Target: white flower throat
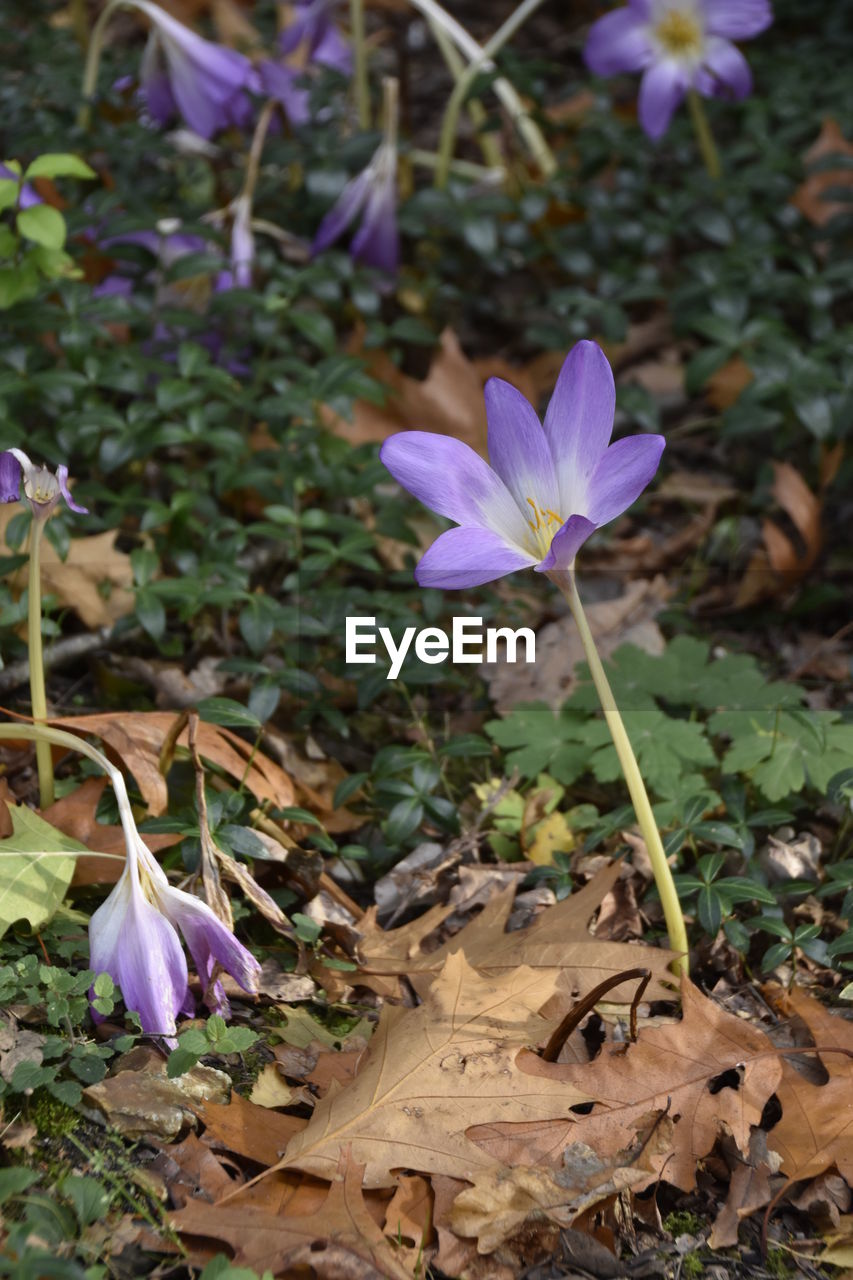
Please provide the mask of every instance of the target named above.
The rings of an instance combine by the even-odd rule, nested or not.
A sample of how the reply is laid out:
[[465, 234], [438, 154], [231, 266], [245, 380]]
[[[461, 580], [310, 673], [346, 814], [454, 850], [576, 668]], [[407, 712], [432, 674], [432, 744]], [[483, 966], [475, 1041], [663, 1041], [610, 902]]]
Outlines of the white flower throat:
[[679, 59], [698, 57], [702, 50], [704, 33], [698, 17], [681, 9], [668, 9], [654, 25], [653, 32], [666, 54]]

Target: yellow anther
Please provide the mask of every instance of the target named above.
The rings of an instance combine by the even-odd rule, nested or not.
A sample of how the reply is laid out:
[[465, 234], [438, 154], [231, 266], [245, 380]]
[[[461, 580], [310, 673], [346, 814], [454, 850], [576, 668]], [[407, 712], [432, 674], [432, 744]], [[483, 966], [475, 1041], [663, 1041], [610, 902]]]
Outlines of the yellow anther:
[[526, 521], [534, 532], [538, 531], [541, 525], [540, 509], [534, 501], [529, 496], [526, 500], [533, 510], [536, 517], [536, 522], [535, 526], [530, 520]]
[[676, 10], [669, 10], [655, 28], [655, 35], [668, 53], [678, 57], [694, 55], [702, 51], [702, 30], [700, 24], [694, 17]]

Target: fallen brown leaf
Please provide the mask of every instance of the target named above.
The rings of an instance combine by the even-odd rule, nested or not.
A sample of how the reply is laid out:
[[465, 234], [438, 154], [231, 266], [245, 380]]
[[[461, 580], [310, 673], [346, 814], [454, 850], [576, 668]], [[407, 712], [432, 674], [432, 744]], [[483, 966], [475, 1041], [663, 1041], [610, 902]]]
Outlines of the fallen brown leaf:
[[190, 1203], [170, 1217], [176, 1231], [226, 1242], [234, 1252], [233, 1264], [279, 1274], [309, 1265], [325, 1275], [347, 1280], [412, 1280], [412, 1272], [401, 1263], [366, 1206], [362, 1188], [364, 1170], [346, 1149], [340, 1152], [336, 1172], [324, 1203], [314, 1213], [297, 1215], [274, 1213], [246, 1205]]
[[[824, 195], [831, 188], [851, 188], [851, 199], [853, 199], [853, 172], [849, 167], [812, 172], [797, 189], [791, 201], [809, 221], [818, 226], [823, 226], [837, 214], [850, 208], [850, 204], [837, 199], [825, 200]], [[817, 139], [805, 153], [803, 159], [807, 167], [812, 166], [825, 157], [834, 154], [846, 157], [853, 155], [853, 144], [845, 138], [837, 122], [828, 116], [823, 120], [821, 131]]]
[[[689, 1192], [695, 1185], [698, 1162], [709, 1153], [720, 1133], [729, 1132], [743, 1154], [748, 1151], [751, 1126], [759, 1124], [764, 1105], [780, 1081], [782, 1069], [765, 1034], [724, 1011], [686, 979], [681, 984], [683, 1019], [660, 1027], [642, 1027], [636, 1043], [616, 1047], [606, 1046], [593, 1062], [582, 1064], [550, 1064], [529, 1052], [519, 1054], [518, 1066], [523, 1072], [552, 1081], [560, 1078], [570, 1087], [583, 1087], [598, 1100], [591, 1114], [573, 1117], [570, 1124], [554, 1119], [543, 1125], [496, 1124], [469, 1130], [469, 1137], [501, 1164], [555, 1162], [571, 1142], [584, 1142], [604, 1158], [631, 1147], [636, 1132], [654, 1111], [673, 1122], [673, 1150], [655, 1154], [655, 1167], [666, 1180]], [[731, 1071], [733, 1081], [712, 1089], [714, 1080]]]
[[[833, 1165], [849, 1184], [853, 1186], [853, 1059], [842, 1053], [820, 1052], [820, 1059], [829, 1077], [825, 1085], [816, 1085], [806, 1079], [788, 1062], [784, 1062], [782, 1080], [776, 1092], [782, 1107], [782, 1118], [769, 1134], [769, 1148], [781, 1156], [781, 1170], [792, 1182], [819, 1175]], [[795, 1014], [802, 1018], [820, 1051], [835, 1048], [853, 1052], [853, 1024], [845, 1018], [830, 1014], [817, 1000], [795, 987], [777, 1002], [781, 1011]]]
[[232, 1091], [230, 1103], [224, 1105], [203, 1099], [195, 1105], [196, 1113], [205, 1125], [205, 1142], [267, 1166], [275, 1164], [295, 1134], [305, 1127], [306, 1121], [299, 1117], [278, 1113], [257, 1105]]
[[[116, 548], [117, 529], [92, 536], [72, 538], [66, 559], [62, 560], [48, 539], [43, 538], [41, 548], [41, 576], [43, 593], [54, 595], [63, 607], [71, 608], [88, 628], [94, 629], [103, 625], [110, 625], [134, 610], [133, 575], [129, 556]], [[5, 532], [9, 522], [19, 510], [16, 504], [0, 507], [0, 555], [13, 554], [5, 540]], [[20, 589], [25, 584], [21, 578]]]
[[[96, 809], [107, 783], [107, 778], [88, 778], [74, 791], [58, 800], [41, 814], [45, 819], [62, 832], [90, 848], [93, 853], [81, 855], [76, 859], [72, 887], [98, 883], [115, 883], [123, 872], [126, 846], [123, 828], [119, 825], [101, 824], [96, 821]], [[140, 833], [145, 844], [152, 853], [171, 846], [182, 838], [178, 833]]]
[[762, 522], [762, 533], [765, 546], [753, 553], [737, 592], [734, 607], [742, 608], [777, 594], [780, 588], [787, 590], [806, 576], [815, 563], [823, 545], [822, 514], [822, 497], [812, 492], [796, 469], [787, 463], [773, 461], [774, 472], [772, 495], [789, 517], [802, 538], [804, 549], [802, 554], [774, 520], [766, 519]]
[[460, 950], [449, 956], [420, 1006], [409, 1010], [386, 1005], [359, 1072], [351, 1084], [330, 1092], [319, 1102], [306, 1128], [292, 1139], [278, 1168], [299, 1168], [319, 1176], [332, 1176], [342, 1144], [351, 1144], [354, 1156], [364, 1162], [366, 1187], [394, 1186], [394, 1170], [407, 1169], [470, 1179], [491, 1167], [495, 1161], [467, 1139], [466, 1130], [471, 1124], [549, 1118], [557, 1114], [570, 1124], [570, 1106], [587, 1099], [587, 1092], [545, 1079], [534, 1081], [517, 1072], [516, 1061], [520, 1046], [536, 1041], [547, 1027], [538, 1012], [553, 993], [557, 978], [522, 966], [499, 978], [484, 977], [472, 969]]
[[[362, 923], [364, 933], [359, 949], [362, 960], [359, 981], [371, 986], [373, 977], [380, 978], [383, 991], [389, 991], [388, 978], [405, 974], [422, 995], [430, 978], [441, 970], [448, 957], [463, 951], [468, 963], [486, 976], [503, 977], [522, 965], [559, 979], [560, 991], [581, 999], [600, 983], [630, 968], [645, 966], [653, 973], [646, 999], [673, 999], [673, 978], [667, 969], [675, 953], [647, 946], [596, 940], [588, 931], [588, 922], [621, 872], [619, 863], [614, 863], [601, 870], [583, 889], [542, 912], [529, 928], [504, 932], [515, 894], [513, 885], [494, 895], [475, 919], [434, 951], [425, 951], [422, 944], [454, 909], [451, 904], [434, 907], [419, 918], [387, 933], [376, 925], [375, 908], [367, 912]], [[625, 983], [608, 994], [609, 1003], [631, 1003], [637, 983]]]
[[[54, 727], [100, 738], [119, 758], [135, 779], [151, 814], [157, 816], [165, 812], [168, 800], [167, 784], [159, 768], [160, 753], [177, 716], [167, 712], [111, 712], [99, 714], [53, 718], [50, 722]], [[202, 722], [198, 726], [198, 750], [204, 760], [222, 769], [234, 779], [244, 784], [259, 801], [268, 801], [276, 806], [286, 807], [295, 804], [294, 787], [289, 777], [279, 766], [227, 728]], [[177, 740], [178, 747], [187, 748], [187, 730], [185, 726]]]

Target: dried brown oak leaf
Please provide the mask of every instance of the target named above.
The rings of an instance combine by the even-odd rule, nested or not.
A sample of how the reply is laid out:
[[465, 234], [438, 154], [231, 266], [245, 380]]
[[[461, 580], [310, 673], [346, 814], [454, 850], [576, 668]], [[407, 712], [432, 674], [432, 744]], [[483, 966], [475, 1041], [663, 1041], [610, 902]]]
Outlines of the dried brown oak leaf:
[[[834, 1165], [849, 1184], [853, 1187], [853, 1060], [844, 1053], [825, 1052], [819, 1055], [830, 1079], [823, 1085], [812, 1084], [788, 1062], [784, 1062], [782, 1080], [776, 1092], [784, 1113], [769, 1135], [767, 1145], [781, 1157], [781, 1172], [793, 1181], [814, 1177]], [[829, 1012], [816, 1000], [794, 987], [779, 1003], [781, 1010], [794, 1013], [803, 1020], [819, 1049], [841, 1049], [853, 1052], [853, 1022]]]
[[[645, 999], [672, 999], [674, 980], [668, 968], [675, 953], [644, 945], [597, 940], [588, 930], [589, 921], [620, 874], [620, 864], [614, 863], [602, 869], [583, 889], [541, 913], [529, 928], [505, 933], [515, 891], [513, 886], [495, 894], [468, 925], [434, 951], [425, 951], [422, 944], [454, 909], [452, 905], [437, 905], [418, 919], [386, 933], [377, 926], [375, 908], [366, 913], [360, 925], [364, 932], [359, 948], [361, 963], [359, 982], [390, 996], [398, 992], [397, 974], [407, 976], [422, 996], [426, 978], [440, 972], [448, 956], [463, 950], [469, 964], [482, 973], [496, 978], [521, 965], [560, 977], [560, 989], [582, 998], [604, 981], [629, 969], [644, 966], [652, 972]], [[609, 1003], [631, 1003], [637, 982], [625, 982], [607, 994]]]
[[783, 1070], [770, 1042], [762, 1032], [723, 1010], [685, 978], [681, 987], [683, 1016], [680, 1021], [663, 1026], [642, 1028], [636, 1043], [615, 1047], [607, 1045], [593, 1062], [580, 1065], [547, 1063], [530, 1052], [519, 1054], [517, 1065], [523, 1072], [585, 1090], [597, 1100], [592, 1112], [566, 1123], [555, 1119], [541, 1124], [483, 1126], [469, 1130], [469, 1137], [501, 1164], [534, 1163], [556, 1164], [569, 1144], [583, 1141], [603, 1159], [631, 1146], [653, 1110], [673, 1121], [672, 1151], [657, 1153], [655, 1166], [666, 1180], [687, 1192], [695, 1187], [697, 1163], [710, 1152], [719, 1133], [730, 1132], [742, 1154], [748, 1151], [750, 1127], [759, 1123], [764, 1105], [778, 1085]]
[[[172, 712], [117, 712], [53, 718], [49, 723], [54, 727], [97, 737], [120, 758], [124, 766], [133, 774], [150, 813], [155, 816], [164, 813], [168, 800], [167, 784], [159, 768], [160, 753], [177, 717]], [[201, 721], [196, 732], [199, 755], [243, 784], [260, 801], [270, 801], [274, 806], [287, 807], [295, 804], [296, 794], [292, 781], [282, 768], [228, 729]], [[179, 747], [187, 747], [187, 731], [185, 727], [177, 739]]]
[[522, 967], [498, 978], [477, 973], [459, 951], [446, 958], [442, 971], [429, 988], [423, 1004], [413, 1009], [385, 1006], [359, 1073], [348, 1086], [330, 1088], [304, 1130], [294, 1136], [277, 1168], [298, 1168], [325, 1178], [333, 1176], [342, 1144], [351, 1144], [354, 1158], [364, 1163], [366, 1187], [394, 1186], [396, 1169], [441, 1173], [468, 1180], [494, 1166], [495, 1160], [468, 1140], [466, 1131], [470, 1125], [518, 1121], [543, 1121], [556, 1117], [571, 1124], [571, 1106], [590, 1099], [582, 1085], [570, 1087], [561, 1079], [537, 1079], [520, 1071], [515, 1063], [521, 1046], [536, 1042], [549, 1026], [538, 1012], [553, 993], [557, 975]]
[[171, 1224], [179, 1233], [210, 1238], [227, 1243], [234, 1251], [234, 1265], [279, 1274], [311, 1265], [319, 1275], [367, 1280], [411, 1280], [412, 1272], [402, 1265], [366, 1207], [362, 1191], [363, 1168], [346, 1151], [341, 1153], [329, 1192], [322, 1206], [315, 1213], [289, 1216], [239, 1204], [213, 1205], [196, 1200], [171, 1216]]

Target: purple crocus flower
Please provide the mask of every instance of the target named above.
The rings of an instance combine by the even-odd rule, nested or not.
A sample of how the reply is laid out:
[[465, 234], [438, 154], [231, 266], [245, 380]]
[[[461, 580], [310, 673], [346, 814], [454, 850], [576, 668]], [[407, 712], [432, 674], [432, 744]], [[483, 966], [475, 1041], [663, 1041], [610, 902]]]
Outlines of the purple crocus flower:
[[258, 94], [262, 93], [278, 102], [292, 125], [298, 126], [307, 123], [310, 118], [309, 101], [310, 95], [308, 90], [297, 83], [302, 73], [271, 59], [263, 59], [256, 69], [257, 82], [255, 87]]
[[284, 55], [292, 53], [302, 45], [306, 46], [308, 60], [327, 66], [347, 76], [352, 72], [352, 51], [340, 34], [333, 19], [333, 13], [338, 0], [298, 0], [292, 21], [279, 37], [279, 47]]
[[323, 219], [313, 242], [312, 253], [316, 255], [330, 246], [363, 210], [361, 225], [349, 247], [353, 258], [393, 275], [398, 267], [400, 252], [396, 215], [396, 184], [397, 154], [395, 144], [386, 140], [380, 144], [366, 169], [348, 182], [335, 204]]
[[232, 975], [245, 991], [255, 994], [260, 964], [203, 901], [170, 885], [161, 867], [151, 855], [128, 816], [124, 815], [127, 855], [124, 871], [107, 899], [92, 916], [89, 924], [90, 966], [96, 973], [107, 972], [120, 988], [127, 1008], [138, 1012], [144, 1033], [174, 1036], [177, 1014], [194, 1012], [194, 1002], [189, 991], [187, 962], [178, 935], [179, 928], [186, 940], [212, 1012], [227, 1014], [229, 1007], [221, 982], [210, 983], [217, 964]]
[[45, 467], [37, 467], [24, 452], [16, 448], [0, 453], [0, 503], [22, 500], [27, 502], [35, 517], [45, 520], [52, 512], [62, 496], [70, 509], [78, 513], [87, 514], [89, 510], [74, 502], [68, 486], [68, 467], [61, 464], [54, 473]]
[[153, 24], [143, 56], [140, 77], [140, 86], [148, 112], [161, 125], [179, 113], [191, 129], [205, 139], [230, 124], [244, 122], [250, 107], [244, 91], [255, 84], [253, 64], [243, 54], [205, 39], [174, 18], [158, 5], [146, 0], [124, 0], [127, 4], [145, 14]]
[[633, 435], [610, 444], [615, 408], [615, 388], [611, 367], [597, 343], [582, 340], [572, 349], [562, 367], [543, 424], [525, 397], [509, 383], [492, 377], [485, 386], [490, 464], [459, 440], [424, 431], [408, 431], [390, 436], [381, 447], [380, 458], [400, 485], [433, 510], [461, 526], [442, 533], [418, 563], [416, 577], [419, 585], [458, 590], [480, 585], [527, 566], [546, 573], [570, 570], [580, 546], [599, 527], [615, 519], [633, 503], [656, 473], [665, 441], [661, 435]]
[[633, 71], [643, 71], [638, 102], [639, 121], [647, 134], [655, 140], [667, 131], [672, 115], [690, 89], [706, 97], [726, 96], [741, 100], [751, 92], [752, 80], [747, 61], [731, 41], [755, 37], [774, 21], [770, 0], [628, 0], [627, 6], [607, 14], [593, 24], [583, 54], [592, 72], [604, 76]]
[[9, 180], [21, 183], [17, 203], [19, 208], [24, 209], [44, 202], [32, 185], [21, 181], [21, 175], [5, 163], [0, 163], [0, 180]]

